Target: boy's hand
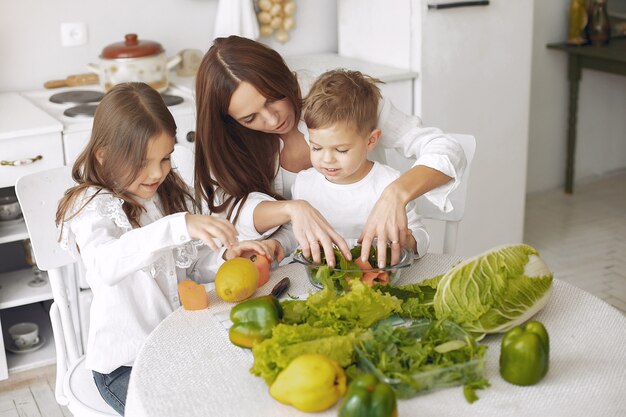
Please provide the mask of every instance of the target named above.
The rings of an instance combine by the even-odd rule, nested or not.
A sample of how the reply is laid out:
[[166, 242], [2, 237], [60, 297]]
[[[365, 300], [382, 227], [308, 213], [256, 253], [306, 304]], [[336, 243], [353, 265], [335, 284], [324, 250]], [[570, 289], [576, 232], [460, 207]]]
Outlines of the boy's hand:
[[289, 207], [290, 210], [289, 215], [292, 225], [294, 235], [300, 246], [305, 257], [312, 257], [314, 262], [321, 263], [321, 251], [323, 250], [328, 265], [334, 268], [335, 262], [335, 258], [333, 248], [333, 242], [348, 260], [352, 259], [350, 249], [345, 241], [332, 227], [319, 211], [303, 200], [291, 200]]
[[208, 215], [192, 214], [187, 213], [185, 217], [187, 226], [188, 233], [192, 239], [198, 239], [203, 240], [213, 251], [219, 251], [219, 248], [213, 239], [217, 238], [224, 246], [229, 247], [233, 246], [237, 241], [237, 232], [234, 226], [228, 221], [221, 218]]

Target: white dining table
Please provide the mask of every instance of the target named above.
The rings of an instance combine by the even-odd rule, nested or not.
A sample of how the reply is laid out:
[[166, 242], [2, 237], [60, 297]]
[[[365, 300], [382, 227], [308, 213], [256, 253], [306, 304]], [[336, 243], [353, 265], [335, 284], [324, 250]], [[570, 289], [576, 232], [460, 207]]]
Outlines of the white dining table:
[[[533, 318], [544, 323], [551, 337], [550, 370], [544, 379], [534, 386], [522, 387], [509, 384], [500, 377], [498, 368], [501, 335], [488, 336], [481, 342], [488, 346], [485, 375], [492, 386], [476, 392], [480, 399], [472, 404], [467, 403], [460, 386], [442, 389], [398, 402], [398, 415], [402, 417], [415, 416], [498, 416], [585, 417], [594, 416], [611, 417], [626, 416], [626, 317], [607, 303], [580, 289], [564, 282], [555, 277], [549, 303]], [[309, 415], [273, 399], [264, 381], [248, 372], [254, 361], [251, 352], [230, 344], [223, 318], [234, 304], [221, 301], [213, 291], [209, 291], [209, 309], [197, 311], [176, 310], [158, 326], [148, 338], [135, 361], [130, 380], [125, 415], [129, 417], [246, 416], [262, 417], [299, 416]], [[401, 273], [398, 285], [416, 282], [443, 273], [461, 259], [450, 255], [428, 254]], [[255, 295], [265, 295], [283, 276], [291, 279], [290, 294], [305, 294], [316, 289], [308, 282], [303, 265], [292, 264], [273, 270], [269, 283], [259, 289]], [[339, 408], [337, 404], [326, 411], [314, 414], [318, 416], [336, 416]]]

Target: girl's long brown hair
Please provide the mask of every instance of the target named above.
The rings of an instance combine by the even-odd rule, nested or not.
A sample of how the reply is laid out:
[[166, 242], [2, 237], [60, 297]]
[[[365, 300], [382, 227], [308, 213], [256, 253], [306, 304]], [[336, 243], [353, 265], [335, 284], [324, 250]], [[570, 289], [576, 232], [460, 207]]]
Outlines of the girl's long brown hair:
[[[196, 197], [206, 201], [211, 212], [221, 213], [226, 211], [229, 219], [236, 223], [238, 212], [233, 216], [234, 207], [240, 202], [244, 203], [250, 192], [261, 192], [279, 199], [283, 199], [273, 188], [273, 181], [278, 171], [277, 158], [280, 146], [277, 135], [252, 130], [243, 126], [227, 113], [232, 95], [240, 83], [245, 81], [251, 84], [268, 99], [276, 100], [287, 99], [295, 111], [295, 121], [299, 120], [302, 103], [297, 79], [277, 52], [256, 41], [236, 36], [225, 38], [217, 38], [203, 59], [196, 76], [196, 100], [197, 112], [195, 170], [195, 183]], [[216, 197], [217, 192], [224, 192], [223, 196]]]
[[[90, 140], [73, 165], [72, 177], [79, 184], [67, 190], [58, 207], [56, 217], [57, 226], [77, 215], [91, 199], [83, 204], [79, 209], [72, 213], [76, 198], [88, 187], [95, 187], [100, 189], [98, 193], [107, 192], [124, 200], [123, 208], [131, 224], [136, 227], [143, 208], [126, 190], [138, 176], [146, 156], [149, 143], [158, 135], [165, 133], [175, 139], [177, 125], [159, 93], [145, 83], [126, 83], [117, 85], [107, 92], [97, 107]], [[172, 169], [157, 190], [165, 215], [196, 209], [194, 201], [181, 177]], [[96, 159], [97, 152], [103, 152], [102, 164]], [[188, 208], [188, 202], [193, 206]]]

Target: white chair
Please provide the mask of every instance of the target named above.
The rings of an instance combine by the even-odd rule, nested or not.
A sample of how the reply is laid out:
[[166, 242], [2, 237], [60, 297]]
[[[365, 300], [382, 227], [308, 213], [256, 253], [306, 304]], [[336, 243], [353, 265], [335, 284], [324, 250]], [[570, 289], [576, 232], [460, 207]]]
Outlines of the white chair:
[[452, 254], [455, 252], [458, 232], [458, 226], [464, 215], [470, 169], [475, 152], [476, 146], [476, 141], [474, 137], [470, 135], [456, 134], [449, 135], [459, 142], [463, 149], [467, 160], [467, 165], [458, 187], [449, 196], [451, 202], [453, 206], [453, 210], [449, 213], [445, 213], [428, 201], [424, 196], [417, 199], [417, 211], [426, 219], [430, 219], [444, 222], [443, 253]]
[[71, 255], [60, 246], [58, 241], [59, 233], [55, 225], [55, 216], [58, 202], [66, 190], [75, 184], [71, 177], [71, 167], [65, 166], [24, 176], [18, 179], [15, 187], [29, 234], [37, 267], [48, 273], [54, 300], [50, 310], [50, 314], [56, 349], [57, 365], [55, 396], [58, 403], [67, 407], [76, 416], [117, 416], [114, 410], [104, 402], [95, 385], [91, 371], [84, 367], [85, 356], [81, 356], [72, 318], [70, 306], [69, 290], [63, 272], [69, 269], [76, 262]]

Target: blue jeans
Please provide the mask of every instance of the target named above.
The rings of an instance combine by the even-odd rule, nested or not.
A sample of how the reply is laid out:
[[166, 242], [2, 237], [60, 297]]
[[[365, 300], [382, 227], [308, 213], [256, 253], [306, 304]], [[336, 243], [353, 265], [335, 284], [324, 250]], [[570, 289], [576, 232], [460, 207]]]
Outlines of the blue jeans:
[[92, 371], [95, 383], [100, 394], [106, 403], [112, 407], [117, 413], [123, 417], [128, 389], [130, 374], [133, 367], [123, 366], [113, 371], [109, 374], [101, 374], [95, 371]]

